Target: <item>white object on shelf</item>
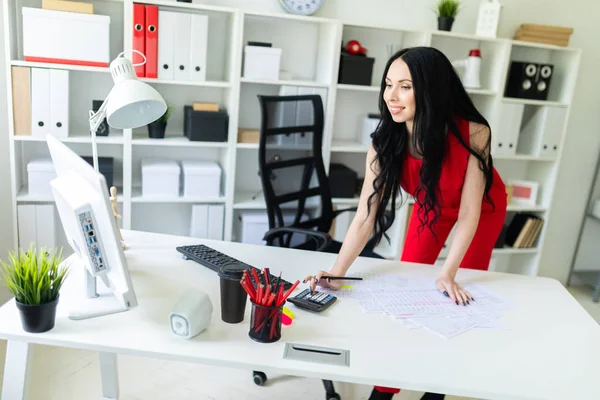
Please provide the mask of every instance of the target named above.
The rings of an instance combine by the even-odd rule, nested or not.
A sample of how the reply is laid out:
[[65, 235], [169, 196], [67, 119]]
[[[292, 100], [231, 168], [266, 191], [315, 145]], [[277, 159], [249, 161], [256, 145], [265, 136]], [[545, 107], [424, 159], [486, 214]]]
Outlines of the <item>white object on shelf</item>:
[[54, 166], [50, 157], [37, 157], [30, 160], [27, 165], [28, 179], [29, 195], [53, 197], [50, 181], [56, 178], [56, 172]]
[[17, 212], [19, 227], [18, 244], [19, 248], [27, 251], [31, 244], [38, 249], [45, 247], [48, 249], [54, 249], [56, 246], [56, 237], [54, 204], [20, 204], [17, 208]]
[[50, 100], [49, 104], [50, 108], [50, 121], [49, 132], [54, 136], [62, 138], [67, 138], [69, 134], [69, 70], [64, 70], [52, 69], [50, 72]]
[[600, 219], [600, 200], [596, 200], [594, 203], [593, 209], [592, 211], [592, 215], [599, 219]]
[[174, 64], [175, 30], [177, 19], [177, 14], [171, 11], [159, 10], [158, 23], [159, 28], [158, 37], [158, 50], [157, 59], [158, 67], [157, 76], [159, 80], [174, 80]]
[[181, 162], [183, 177], [183, 195], [186, 197], [219, 197], [221, 188], [221, 167], [214, 161], [186, 160]]
[[225, 210], [223, 205], [215, 205], [213, 204], [208, 206], [208, 221], [207, 238], [213, 240], [223, 240], [223, 232], [224, 216]]
[[501, 10], [502, 7], [499, 0], [481, 0], [478, 15], [475, 34], [478, 36], [495, 38], [497, 34]]
[[23, 19], [23, 53], [26, 61], [108, 67], [110, 59], [109, 46], [110, 17], [105, 15], [89, 14], [23, 7], [22, 11]]
[[282, 50], [281, 48], [277, 48], [260, 46], [245, 46], [244, 57], [243, 77], [248, 79], [271, 80], [278, 80], [279, 78], [280, 65]]
[[492, 149], [494, 155], [512, 155], [516, 154], [524, 109], [525, 105], [523, 104], [510, 103], [502, 102], [500, 105], [500, 120], [503, 121], [502, 129], [495, 130], [492, 135]]
[[42, 138], [48, 133], [50, 132], [49, 125], [50, 127], [50, 70], [43, 68], [32, 68], [31, 73], [31, 122], [32, 136]]
[[359, 138], [360, 143], [368, 146], [372, 143], [371, 135], [376, 129], [380, 119], [377, 115], [373, 114], [369, 114], [363, 118], [362, 129], [360, 133]]
[[145, 197], [178, 197], [180, 190], [180, 180], [181, 170], [179, 164], [173, 160], [151, 159], [142, 159], [142, 195]]
[[207, 57], [208, 33], [208, 25], [209, 23], [208, 16], [199, 14], [191, 14], [191, 34], [190, 57], [190, 79], [193, 81], [206, 81]]
[[190, 226], [190, 236], [203, 239], [208, 237], [208, 205], [204, 204], [193, 204], [192, 207], [192, 214]]
[[[264, 236], [269, 230], [269, 226], [268, 217], [266, 211], [246, 211], [240, 213], [239, 219], [241, 223], [239, 242], [251, 244], [264, 245], [267, 243], [262, 240]], [[290, 246], [298, 245], [306, 241], [305, 235], [295, 234], [292, 238]], [[291, 224], [294, 219], [294, 214], [287, 213], [283, 215], [284, 224]]]
[[541, 107], [536, 109], [531, 118], [524, 122], [520, 137], [519, 144], [520, 152], [533, 155], [537, 157], [557, 157], [559, 152], [559, 148], [566, 118], [567, 109], [556, 107]]

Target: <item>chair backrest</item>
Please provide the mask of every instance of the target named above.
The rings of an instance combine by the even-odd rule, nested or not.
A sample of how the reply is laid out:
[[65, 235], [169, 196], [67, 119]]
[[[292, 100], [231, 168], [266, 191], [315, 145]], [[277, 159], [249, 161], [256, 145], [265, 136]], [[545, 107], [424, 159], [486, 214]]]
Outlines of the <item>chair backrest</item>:
[[[324, 121], [323, 103], [320, 95], [271, 96], [258, 95], [261, 112], [261, 123], [259, 149], [259, 169], [267, 210], [270, 229], [282, 227], [295, 227], [307, 229], [315, 229], [321, 232], [329, 232], [334, 217], [331, 192], [323, 161], [322, 152]], [[284, 214], [286, 210], [295, 211], [293, 221], [284, 223]], [[312, 217], [307, 217], [307, 206], [311, 211], [316, 210]]]

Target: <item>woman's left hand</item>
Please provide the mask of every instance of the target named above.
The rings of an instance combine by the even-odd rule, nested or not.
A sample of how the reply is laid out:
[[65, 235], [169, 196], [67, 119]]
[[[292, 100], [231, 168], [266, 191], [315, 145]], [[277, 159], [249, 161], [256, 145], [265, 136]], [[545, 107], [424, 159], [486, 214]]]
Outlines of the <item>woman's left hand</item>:
[[457, 305], [461, 304], [465, 306], [469, 304], [473, 299], [471, 295], [465, 290], [460, 287], [451, 276], [443, 273], [442, 272], [436, 281], [436, 287], [445, 295], [451, 298]]

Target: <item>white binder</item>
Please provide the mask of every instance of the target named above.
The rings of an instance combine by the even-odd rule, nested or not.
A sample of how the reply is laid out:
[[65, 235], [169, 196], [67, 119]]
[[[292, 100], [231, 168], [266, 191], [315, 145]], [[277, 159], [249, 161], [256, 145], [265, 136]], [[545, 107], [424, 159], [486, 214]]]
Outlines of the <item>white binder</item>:
[[192, 205], [192, 213], [190, 230], [190, 234], [192, 237], [201, 238], [203, 239], [208, 238], [208, 225], [209, 221], [208, 212], [208, 205], [199, 204], [201, 205]]
[[566, 108], [552, 107], [540, 107], [524, 125], [520, 144], [526, 154], [530, 154], [537, 157], [555, 157], [558, 155], [561, 136], [565, 121], [566, 115]]
[[50, 70], [42, 68], [32, 68], [31, 73], [31, 106], [32, 128], [32, 136], [37, 137], [45, 137], [46, 133], [50, 133]]
[[174, 79], [180, 81], [190, 80], [190, 47], [191, 39], [190, 35], [191, 25], [191, 14], [187, 13], [176, 13], [176, 22], [173, 49], [174, 47]]
[[50, 133], [55, 136], [63, 138], [68, 137], [69, 125], [69, 71], [52, 69], [50, 73]]
[[215, 240], [223, 240], [224, 209], [224, 205], [208, 205], [208, 239]]
[[158, 57], [157, 61], [158, 65], [158, 71], [157, 75], [158, 79], [167, 80], [174, 80], [174, 51], [175, 39], [176, 13], [168, 11], [159, 10], [158, 25], [159, 25], [158, 34]]
[[32, 242], [35, 246], [36, 240], [36, 212], [34, 204], [21, 204], [17, 206], [18, 231], [19, 249], [27, 250]]
[[499, 129], [492, 131], [492, 147], [493, 155], [515, 155], [516, 153], [523, 116], [524, 110], [524, 104], [501, 103], [501, 116], [500, 120], [503, 122]]
[[55, 222], [55, 209], [54, 204], [47, 204], [45, 205], [35, 205], [36, 231], [36, 244], [37, 248], [46, 247], [50, 251], [56, 247]]
[[208, 29], [208, 16], [197, 14], [191, 14], [191, 35], [189, 71], [190, 80], [195, 81], [206, 81], [207, 57]]

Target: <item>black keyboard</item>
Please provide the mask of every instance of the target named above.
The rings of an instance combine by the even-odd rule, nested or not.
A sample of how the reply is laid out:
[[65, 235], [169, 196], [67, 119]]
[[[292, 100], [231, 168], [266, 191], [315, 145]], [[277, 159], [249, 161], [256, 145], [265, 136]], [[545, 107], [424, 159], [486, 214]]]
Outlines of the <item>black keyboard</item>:
[[[205, 245], [189, 245], [176, 247], [176, 250], [183, 255], [183, 258], [192, 260], [218, 273], [220, 266], [230, 262], [236, 262], [241, 264], [248, 269], [254, 268], [259, 273], [259, 269], [236, 259], [218, 251]], [[284, 290], [288, 289], [292, 286], [291, 282], [287, 281], [282, 278], [280, 282], [283, 284]], [[279, 277], [269, 273], [269, 282], [274, 285]], [[254, 284], [256, 284], [253, 274], [249, 274]], [[260, 274], [261, 283], [265, 284], [262, 278], [262, 274]]]

